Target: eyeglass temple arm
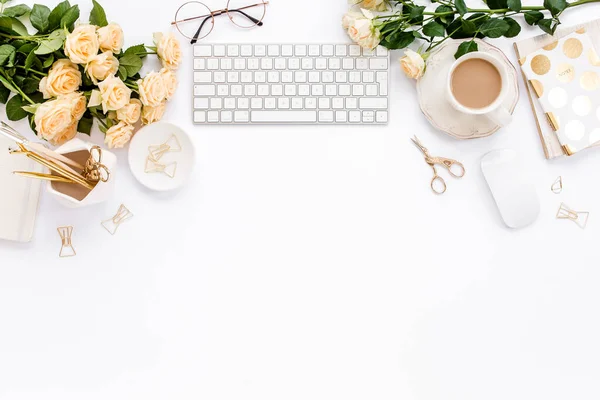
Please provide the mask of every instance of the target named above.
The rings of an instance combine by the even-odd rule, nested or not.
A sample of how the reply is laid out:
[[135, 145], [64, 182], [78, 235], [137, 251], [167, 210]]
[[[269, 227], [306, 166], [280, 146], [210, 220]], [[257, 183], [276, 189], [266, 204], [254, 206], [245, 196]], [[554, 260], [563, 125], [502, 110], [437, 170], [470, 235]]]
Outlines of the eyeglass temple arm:
[[[202, 18], [209, 17], [216, 15], [220, 15], [225, 12], [230, 11], [236, 11], [243, 10], [254, 7], [263, 5], [267, 5], [270, 3], [267, 1], [259, 3], [258, 3], [238, 8], [238, 9], [233, 10], [229, 10], [225, 9], [219, 10], [213, 12], [209, 15], [204, 15], [193, 17], [188, 18], [171, 22], [171, 25], [175, 25], [179, 23], [190, 21]], [[242, 14], [246, 15], [245, 13]]]
[[206, 22], [211, 18], [212, 18], [212, 14], [211, 16], [206, 17], [196, 32], [192, 39], [190, 43], [194, 45], [197, 41], [203, 27]]
[[237, 12], [243, 15], [254, 23], [259, 26], [262, 26], [263, 24], [261, 21], [245, 13], [239, 9], [234, 9], [236, 10], [227, 10], [230, 12]]

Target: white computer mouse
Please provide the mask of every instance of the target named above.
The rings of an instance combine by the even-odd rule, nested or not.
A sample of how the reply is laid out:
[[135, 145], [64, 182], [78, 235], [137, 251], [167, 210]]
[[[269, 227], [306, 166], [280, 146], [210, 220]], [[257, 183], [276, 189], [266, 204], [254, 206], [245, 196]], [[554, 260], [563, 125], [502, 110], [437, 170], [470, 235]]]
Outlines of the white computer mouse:
[[538, 195], [516, 152], [510, 149], [493, 150], [481, 158], [481, 167], [485, 178], [504, 222], [508, 227], [517, 229], [525, 227], [533, 223], [538, 217], [540, 210], [540, 204]]

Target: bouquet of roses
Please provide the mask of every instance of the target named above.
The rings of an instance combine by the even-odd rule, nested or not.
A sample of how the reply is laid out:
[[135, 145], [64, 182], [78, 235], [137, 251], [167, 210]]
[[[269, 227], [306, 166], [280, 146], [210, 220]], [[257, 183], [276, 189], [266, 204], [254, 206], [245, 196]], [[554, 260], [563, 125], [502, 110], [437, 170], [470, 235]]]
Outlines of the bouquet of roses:
[[479, 50], [474, 38], [513, 38], [521, 32], [521, 25], [514, 17], [522, 17], [528, 25], [536, 26], [548, 34], [553, 34], [560, 23], [560, 17], [567, 9], [589, 3], [600, 2], [600, 0], [581, 0], [570, 2], [563, 0], [543, 0], [543, 6], [523, 6], [521, 0], [484, 0], [485, 8], [469, 8], [464, 0], [432, 0], [429, 8], [412, 0], [350, 0], [351, 9], [343, 18], [342, 23], [352, 40], [361, 46], [368, 49], [381, 45], [389, 49], [403, 49], [415, 42], [422, 43], [418, 51], [408, 50], [400, 61], [403, 70], [409, 78], [419, 79], [425, 71], [425, 62], [430, 51], [450, 38], [459, 39], [471, 39], [460, 44], [454, 58]]
[[[138, 123], [149, 124], [162, 118], [168, 100], [173, 96], [177, 86], [176, 70], [182, 59], [180, 44], [172, 34], [154, 33], [154, 46], [137, 45], [124, 50], [124, 33], [118, 24], [108, 22], [104, 9], [94, 0], [88, 24], [78, 22], [80, 14], [78, 5], [71, 5], [68, 0], [61, 2], [53, 9], [37, 4], [30, 8], [26, 5], [6, 6], [12, 0], [0, 0], [0, 102], [5, 103], [7, 118], [13, 121], [29, 118], [30, 125], [39, 136], [54, 145], [59, 145], [73, 138], [77, 132], [90, 134], [94, 119], [98, 121], [100, 130], [105, 133], [105, 142], [109, 148], [122, 147], [128, 143]], [[143, 77], [139, 74], [147, 55], [156, 55], [164, 67], [158, 72], [151, 72]], [[26, 25], [30, 25], [37, 31], [31, 35]]]

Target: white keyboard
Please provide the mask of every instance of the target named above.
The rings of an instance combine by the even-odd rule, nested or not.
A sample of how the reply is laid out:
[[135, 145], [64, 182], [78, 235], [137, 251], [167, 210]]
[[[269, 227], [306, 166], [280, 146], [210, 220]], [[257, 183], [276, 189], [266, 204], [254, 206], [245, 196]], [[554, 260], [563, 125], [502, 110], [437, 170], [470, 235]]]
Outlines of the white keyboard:
[[382, 47], [370, 51], [351, 44], [313, 44], [309, 45], [275, 44], [203, 44], [194, 46], [194, 80], [193, 119], [195, 124], [287, 124], [384, 124], [388, 123], [389, 89], [388, 83], [389, 59], [388, 50]]

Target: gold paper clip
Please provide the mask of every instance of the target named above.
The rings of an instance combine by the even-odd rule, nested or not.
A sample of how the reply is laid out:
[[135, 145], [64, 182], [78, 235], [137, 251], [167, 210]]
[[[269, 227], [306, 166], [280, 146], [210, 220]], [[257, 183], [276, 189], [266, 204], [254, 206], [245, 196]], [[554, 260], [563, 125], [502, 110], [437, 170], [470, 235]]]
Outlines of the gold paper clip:
[[169, 146], [169, 152], [180, 152], [182, 148], [180, 143], [176, 135], [175, 134], [171, 134], [171, 135], [164, 144], [168, 146]]
[[76, 251], [72, 245], [71, 239], [73, 230], [73, 226], [64, 226], [62, 227], [58, 227], [57, 230], [61, 238], [62, 244], [61, 249], [58, 256], [62, 258], [67, 257], [71, 257], [76, 255]]
[[562, 176], [559, 176], [556, 181], [552, 184], [551, 188], [552, 192], [556, 194], [560, 194], [562, 192], [563, 186], [562, 180]]
[[156, 161], [160, 160], [164, 154], [170, 151], [170, 149], [169, 145], [165, 144], [161, 144], [159, 145], [152, 145], [148, 147], [149, 153], [150, 153], [149, 157]]
[[575, 211], [571, 209], [565, 204], [561, 203], [560, 207], [556, 216], [557, 219], [567, 219], [572, 221], [576, 223], [581, 229], [585, 229], [587, 225], [588, 220], [589, 216], [589, 212], [581, 212]]
[[173, 162], [168, 164], [162, 164], [157, 162], [156, 160], [149, 156], [146, 160], [145, 171], [147, 173], [162, 173], [166, 175], [171, 178], [174, 178], [176, 172], [177, 166], [177, 162]]
[[132, 217], [134, 215], [122, 204], [121, 204], [116, 214], [110, 219], [106, 220], [101, 223], [104, 228], [112, 235], [114, 235], [121, 224]]

